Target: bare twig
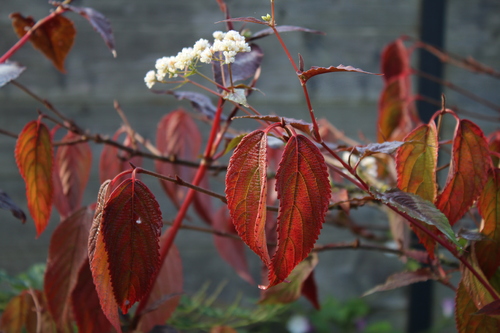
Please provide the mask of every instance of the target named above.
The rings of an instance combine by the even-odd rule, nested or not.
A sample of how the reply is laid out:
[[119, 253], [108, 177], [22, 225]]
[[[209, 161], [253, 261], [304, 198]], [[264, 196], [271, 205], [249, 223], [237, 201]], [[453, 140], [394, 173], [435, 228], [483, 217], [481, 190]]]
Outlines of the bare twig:
[[500, 72], [477, 61], [471, 57], [466, 58], [460, 57], [444, 51], [436, 47], [408, 36], [407, 35], [406, 39], [411, 39], [415, 41], [417, 46], [424, 49], [433, 54], [442, 62], [451, 64], [464, 69], [477, 73], [489, 75], [495, 78], [500, 79]]
[[[447, 108], [451, 109], [460, 114], [465, 115], [479, 119], [488, 120], [497, 122], [500, 121], [500, 117], [491, 116], [479, 114], [480, 113], [470, 111], [456, 106], [447, 106]], [[417, 95], [416, 98], [418, 100], [424, 101], [427, 103], [432, 104], [439, 107], [443, 104], [438, 100], [427, 97], [428, 96]]]
[[9, 82], [14, 85], [20, 89], [31, 97], [38, 101], [42, 104], [49, 110], [54, 113], [57, 117], [61, 119], [66, 123], [67, 123], [65, 127], [69, 127], [72, 131], [78, 134], [83, 134], [83, 130], [74, 124], [71, 120], [67, 118], [60, 112], [47, 100], [42, 98], [20, 83], [15, 80]]
[[2, 134], [13, 138], [16, 139], [18, 138], [18, 135], [14, 133], [0, 128], [0, 134]]
[[411, 69], [415, 74], [420, 76], [424, 78], [442, 85], [451, 89], [463, 95], [476, 102], [484, 105], [500, 113], [500, 106], [473, 93], [454, 84], [448, 81], [439, 78], [433, 75], [424, 72], [417, 69]]
[[[183, 229], [201, 232], [214, 234], [222, 237], [233, 238], [231, 239], [241, 240], [241, 239], [238, 235], [205, 227], [194, 226], [190, 225], [181, 225], [180, 228]], [[174, 223], [171, 222], [165, 221], [163, 223], [170, 226]]]

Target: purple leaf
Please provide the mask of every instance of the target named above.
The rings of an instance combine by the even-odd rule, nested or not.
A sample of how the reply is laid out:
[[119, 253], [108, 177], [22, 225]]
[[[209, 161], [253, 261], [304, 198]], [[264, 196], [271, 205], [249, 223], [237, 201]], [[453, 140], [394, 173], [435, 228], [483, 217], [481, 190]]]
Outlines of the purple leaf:
[[430, 280], [435, 280], [440, 279], [428, 268], [422, 268], [415, 271], [407, 271], [396, 273], [388, 277], [385, 283], [377, 286], [364, 293], [363, 296], [367, 296], [376, 292], [385, 291], [407, 286], [414, 283], [427, 281]]
[[256, 119], [272, 122], [283, 122], [284, 124], [288, 124], [297, 129], [307, 134], [311, 135], [313, 129], [313, 125], [302, 120], [298, 119], [277, 116], [275, 115], [254, 115], [250, 116], [245, 116], [233, 117], [233, 119], [239, 119], [243, 118]]
[[[310, 29], [297, 26], [283, 25], [284, 26], [280, 26], [276, 27], [277, 31], [280, 32], [285, 32], [298, 31], [317, 34], [325, 35], [325, 33], [321, 31], [315, 30]], [[272, 28], [266, 28], [256, 33], [250, 37], [245, 40], [250, 41], [257, 39], [268, 36], [269, 35], [274, 34], [274, 32]]]
[[217, 22], [215, 23], [232, 22], [246, 22], [259, 24], [268, 25], [268, 22], [254, 18], [255, 17], [241, 17], [237, 18], [231, 18], [223, 20]]
[[303, 72], [298, 73], [298, 74], [304, 82], [317, 75], [322, 74], [336, 72], [355, 72], [367, 74], [382, 75], [374, 73], [368, 72], [352, 66], [345, 66], [341, 64], [337, 66], [331, 66], [327, 68], [325, 67], [312, 66], [310, 69]]
[[101, 13], [91, 8], [85, 7], [78, 7], [67, 5], [66, 4], [65, 8], [78, 14], [87, 19], [92, 26], [101, 36], [108, 47], [111, 51], [114, 57], [116, 57], [115, 43], [111, 25], [108, 19]]
[[375, 143], [371, 143], [365, 146], [363, 146], [355, 147], [357, 152], [361, 154], [372, 154], [376, 153], [393, 154], [399, 147], [403, 145], [408, 142], [398, 141], [389, 141], [391, 142]]
[[0, 208], [10, 210], [15, 217], [19, 219], [24, 223], [26, 222], [26, 216], [24, 212], [19, 208], [9, 196], [6, 192], [0, 190]]
[[477, 313], [478, 314], [483, 314], [491, 316], [496, 316], [500, 314], [500, 300], [496, 300], [486, 305], [480, 309], [479, 310]]
[[[235, 62], [231, 64], [232, 81], [234, 82], [243, 80], [254, 76], [262, 61], [263, 53], [260, 47], [255, 44], [250, 44], [251, 51], [249, 52], [238, 53], [235, 58]], [[213, 61], [212, 66], [214, 78], [215, 81], [222, 86], [224, 81], [229, 86], [230, 81], [228, 65], [223, 65], [224, 69], [224, 80], [222, 80], [222, 73], [220, 63], [219, 61]]]
[[[169, 90], [165, 91], [153, 90], [151, 91], [158, 94], [167, 94], [172, 95], [179, 100], [186, 100], [190, 101], [193, 108], [197, 111], [201, 113], [206, 116], [210, 119], [213, 119], [216, 111], [216, 108], [211, 101], [210, 98], [200, 93], [185, 91], [175, 91]], [[226, 120], [227, 118], [221, 114], [221, 120]]]

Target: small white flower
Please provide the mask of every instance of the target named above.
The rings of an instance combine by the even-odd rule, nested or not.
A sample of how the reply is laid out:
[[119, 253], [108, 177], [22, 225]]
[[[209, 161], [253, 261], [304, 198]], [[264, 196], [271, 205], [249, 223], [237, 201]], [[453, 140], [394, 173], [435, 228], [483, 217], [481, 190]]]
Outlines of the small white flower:
[[204, 39], [200, 39], [194, 44], [193, 48], [195, 55], [195, 57], [200, 57], [203, 52], [207, 49], [210, 48], [210, 44], [209, 44], [208, 40]]
[[222, 40], [224, 38], [225, 34], [221, 31], [215, 31], [213, 34], [213, 38], [216, 40]]
[[225, 64], [234, 63], [236, 54], [242, 52], [248, 52], [251, 50], [249, 45], [245, 42], [245, 38], [239, 34], [239, 32], [231, 30], [226, 33], [221, 35], [214, 33], [214, 43], [212, 47], [213, 52], [223, 52], [225, 58], [224, 61]]
[[213, 51], [212, 48], [208, 47], [202, 52], [201, 53], [199, 57], [200, 61], [200, 62], [209, 64], [210, 63], [211, 63], [213, 55]]
[[151, 71], [148, 71], [144, 79], [145, 82], [148, 88], [151, 89], [152, 87], [156, 82], [156, 74], [154, 70], [149, 70]]
[[213, 32], [214, 42], [212, 47], [207, 39], [200, 39], [195, 43], [193, 47], [188, 47], [184, 48], [176, 56], [164, 57], [157, 59], [155, 66], [157, 72], [151, 71], [146, 74], [145, 81], [147, 86], [151, 88], [155, 82], [162, 81], [168, 74], [168, 78], [177, 77], [179, 71], [185, 71], [199, 60], [201, 63], [211, 63], [215, 52], [221, 52], [224, 56], [224, 64], [229, 64], [234, 62], [237, 54], [241, 52], [247, 52], [251, 51], [250, 46], [245, 42], [245, 38], [236, 31], [231, 30], [226, 33], [219, 31]]
[[376, 178], [378, 175], [377, 160], [373, 157], [369, 156], [364, 158], [360, 161], [360, 165], [368, 175], [374, 178]]
[[188, 47], [190, 48], [183, 48], [181, 52], [180, 51], [176, 57], [174, 67], [176, 69], [183, 70], [189, 67], [192, 63], [195, 57], [195, 53], [193, 49], [194, 48]]

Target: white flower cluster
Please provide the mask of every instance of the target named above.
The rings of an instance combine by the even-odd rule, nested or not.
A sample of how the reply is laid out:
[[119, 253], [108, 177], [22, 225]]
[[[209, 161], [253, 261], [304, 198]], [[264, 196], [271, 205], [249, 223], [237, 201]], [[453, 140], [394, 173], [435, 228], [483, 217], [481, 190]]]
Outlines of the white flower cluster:
[[211, 46], [207, 39], [201, 39], [196, 42], [193, 47], [185, 48], [175, 56], [163, 57], [157, 60], [155, 65], [156, 71], [152, 70], [147, 73], [144, 80], [149, 89], [157, 82], [162, 81], [168, 74], [168, 78], [177, 77], [179, 71], [183, 71], [187, 69], [198, 61], [209, 64], [213, 59], [216, 52], [221, 52], [224, 56], [224, 64], [234, 63], [236, 54], [240, 52], [250, 52], [250, 46], [245, 42], [245, 38], [236, 31], [232, 30], [225, 33], [220, 31], [213, 32], [214, 42]]

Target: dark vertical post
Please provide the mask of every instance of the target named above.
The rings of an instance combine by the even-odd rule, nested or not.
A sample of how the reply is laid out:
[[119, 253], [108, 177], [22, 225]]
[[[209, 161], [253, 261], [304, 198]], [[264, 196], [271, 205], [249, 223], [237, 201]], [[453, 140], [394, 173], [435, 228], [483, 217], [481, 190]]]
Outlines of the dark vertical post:
[[[421, 4], [420, 21], [420, 40], [439, 48], [444, 48], [445, 22], [446, 0], [422, 0]], [[436, 77], [443, 78], [443, 63], [429, 52], [420, 48], [418, 55], [419, 57], [418, 62], [419, 70], [431, 74]], [[418, 81], [418, 94], [440, 101], [441, 99], [442, 85], [419, 76]], [[420, 100], [417, 104], [417, 108], [422, 121], [428, 122], [431, 116], [440, 108]]]
[[[418, 333], [426, 331], [430, 329], [432, 325], [433, 301], [433, 285], [432, 281], [428, 281], [411, 285], [409, 289], [409, 302], [408, 325], [407, 333]], [[446, 0], [422, 0], [421, 4], [420, 21], [420, 40], [439, 48], [444, 48], [444, 35]], [[438, 59], [428, 52], [421, 49], [419, 53], [419, 70], [440, 78], [443, 76], [443, 65]], [[424, 96], [437, 100], [441, 100], [442, 87], [438, 84], [421, 77], [418, 77], [418, 94]], [[428, 122], [433, 114], [438, 108], [434, 105], [419, 101], [417, 107], [420, 117], [424, 122]], [[413, 239], [417, 241], [415, 235]]]

